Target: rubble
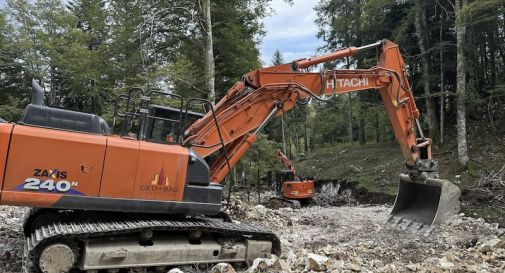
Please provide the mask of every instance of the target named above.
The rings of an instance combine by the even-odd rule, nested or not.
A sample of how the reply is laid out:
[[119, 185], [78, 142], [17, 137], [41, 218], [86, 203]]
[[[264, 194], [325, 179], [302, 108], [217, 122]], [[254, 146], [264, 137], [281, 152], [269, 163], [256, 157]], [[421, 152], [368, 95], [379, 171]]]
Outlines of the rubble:
[[283, 253], [279, 258], [285, 260], [294, 272], [505, 272], [505, 230], [500, 228], [495, 224], [487, 223], [482, 219], [476, 219], [460, 214], [445, 224], [431, 229], [418, 231], [390, 226], [385, 224], [391, 208], [385, 205], [355, 205], [335, 207], [325, 207], [313, 206], [294, 210], [285, 208], [274, 210], [258, 206], [248, 206], [244, 204], [242, 208], [243, 212], [240, 221], [261, 225], [276, 231], [280, 237]]
[[251, 267], [244, 272], [249, 273], [272, 272], [281, 273], [290, 273], [292, 272], [290, 267], [287, 261], [280, 259], [275, 255], [271, 255], [271, 257], [267, 259], [265, 258], [259, 258], [255, 259]]
[[[197, 270], [191, 267], [179, 267], [167, 272], [172, 273], [200, 273], [204, 272], [223, 273], [297, 273], [324, 272], [328, 273], [347, 272], [479, 272], [505, 272], [505, 230], [494, 224], [460, 214], [445, 224], [434, 228], [427, 233], [408, 229], [404, 230], [384, 224], [391, 208], [384, 205], [346, 205], [338, 207], [328, 207], [312, 206], [299, 209], [283, 208], [275, 210], [259, 205], [250, 205], [240, 200], [232, 200], [230, 208], [232, 218], [237, 221], [260, 225], [276, 231], [280, 238], [283, 252], [278, 256], [273, 255], [268, 258], [258, 258], [249, 266], [237, 264], [220, 264]], [[0, 206], [0, 272], [21, 272], [22, 241], [22, 218], [26, 209], [14, 207]]]

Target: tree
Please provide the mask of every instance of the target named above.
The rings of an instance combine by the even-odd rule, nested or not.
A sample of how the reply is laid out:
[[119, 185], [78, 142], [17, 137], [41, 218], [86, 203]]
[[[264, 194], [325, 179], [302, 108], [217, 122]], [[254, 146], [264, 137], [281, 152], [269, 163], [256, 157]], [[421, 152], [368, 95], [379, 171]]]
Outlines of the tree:
[[274, 53], [271, 61], [272, 65], [277, 65], [284, 64], [284, 60], [281, 52], [277, 49]]
[[17, 121], [21, 115], [22, 112], [21, 107], [28, 101], [29, 93], [24, 87], [29, 81], [27, 73], [23, 73], [23, 68], [21, 64], [17, 62], [22, 53], [15, 45], [15, 43], [12, 39], [13, 35], [13, 27], [9, 25], [6, 19], [6, 14], [0, 9], [0, 118], [10, 121]]
[[214, 59], [213, 42], [212, 31], [211, 8], [211, 0], [202, 0], [200, 4], [201, 6], [202, 19], [204, 39], [204, 44], [203, 48], [204, 54], [204, 75], [206, 86], [208, 93], [208, 97], [209, 101], [213, 104], [215, 103], [215, 68]]
[[455, 10], [457, 21], [456, 25], [457, 47], [457, 80], [456, 84], [457, 96], [457, 126], [458, 160], [461, 165], [466, 167], [468, 163], [467, 137], [466, 132], [466, 109], [465, 105], [466, 101], [466, 77], [465, 54], [464, 50], [465, 48], [465, 40], [466, 28], [465, 24], [461, 19], [461, 11], [467, 4], [467, 0], [455, 0]]
[[429, 34], [427, 30], [426, 13], [426, 0], [415, 0], [415, 18], [414, 23], [416, 31], [416, 34], [421, 56], [422, 84], [426, 98], [426, 105], [428, 117], [428, 124], [431, 138], [435, 141], [439, 141], [439, 130], [436, 113], [435, 105], [433, 99], [430, 95], [431, 91], [430, 80], [430, 60], [428, 48]]

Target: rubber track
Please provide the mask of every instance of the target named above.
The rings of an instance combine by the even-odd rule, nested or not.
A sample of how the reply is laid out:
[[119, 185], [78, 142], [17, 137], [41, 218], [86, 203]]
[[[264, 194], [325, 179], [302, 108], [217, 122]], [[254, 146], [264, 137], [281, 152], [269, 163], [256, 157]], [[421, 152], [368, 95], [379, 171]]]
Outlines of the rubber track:
[[37, 229], [26, 239], [25, 254], [25, 272], [33, 272], [33, 260], [45, 245], [55, 241], [76, 239], [83, 240], [99, 237], [115, 237], [119, 235], [132, 234], [138, 233], [145, 230], [162, 231], [179, 231], [200, 230], [204, 232], [223, 234], [229, 236], [252, 236], [253, 238], [270, 240], [272, 243], [272, 253], [279, 256], [281, 250], [279, 238], [273, 233], [263, 228], [244, 223], [238, 224], [215, 219], [187, 219], [183, 220], [129, 220], [107, 221], [78, 221], [63, 223], [55, 223], [44, 226]]

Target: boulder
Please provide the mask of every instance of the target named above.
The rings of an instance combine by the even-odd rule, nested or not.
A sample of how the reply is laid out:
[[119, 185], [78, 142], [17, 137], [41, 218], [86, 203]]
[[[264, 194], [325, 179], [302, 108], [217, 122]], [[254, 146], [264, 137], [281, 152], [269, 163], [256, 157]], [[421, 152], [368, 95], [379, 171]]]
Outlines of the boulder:
[[258, 214], [259, 215], [265, 215], [267, 212], [267, 208], [265, 206], [261, 205], [256, 205], [254, 208], [254, 209]]
[[334, 262], [329, 258], [328, 257], [312, 253], [309, 253], [307, 256], [305, 266], [305, 270], [311, 270], [319, 272], [328, 270]]
[[217, 264], [211, 268], [209, 272], [212, 273], [236, 273], [235, 269], [229, 264], [227, 263], [219, 263]]
[[167, 272], [168, 273], [185, 273], [183, 271], [178, 268], [174, 268], [172, 269]]

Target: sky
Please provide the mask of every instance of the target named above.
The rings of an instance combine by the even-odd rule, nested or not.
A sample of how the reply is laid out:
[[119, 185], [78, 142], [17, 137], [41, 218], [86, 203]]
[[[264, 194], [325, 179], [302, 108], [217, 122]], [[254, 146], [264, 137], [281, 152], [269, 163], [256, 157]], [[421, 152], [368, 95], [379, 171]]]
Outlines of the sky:
[[[260, 48], [261, 59], [264, 65], [271, 65], [271, 61], [273, 53], [276, 49], [279, 49], [285, 61], [288, 62], [305, 57], [309, 57], [314, 55], [317, 48], [321, 43], [316, 37], [318, 29], [315, 23], [316, 14], [313, 8], [317, 4], [318, 0], [294, 0], [292, 5], [287, 4], [284, 0], [273, 0], [270, 5], [275, 12], [270, 16], [265, 18], [263, 22], [266, 30], [266, 35], [263, 39]], [[5, 4], [5, 0], [0, 0], [0, 7]]]
[[316, 15], [314, 7], [319, 0], [293, 0], [294, 4], [290, 5], [281, 0], [273, 0], [271, 6], [276, 13], [264, 19], [264, 23], [266, 34], [262, 41], [260, 48], [261, 59], [264, 65], [271, 65], [272, 56], [275, 50], [279, 49], [286, 63], [298, 59], [315, 55], [315, 51], [322, 44], [316, 37], [318, 29], [315, 23]]

